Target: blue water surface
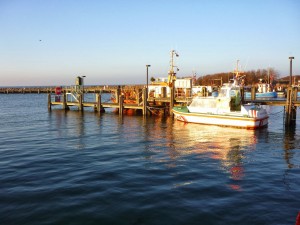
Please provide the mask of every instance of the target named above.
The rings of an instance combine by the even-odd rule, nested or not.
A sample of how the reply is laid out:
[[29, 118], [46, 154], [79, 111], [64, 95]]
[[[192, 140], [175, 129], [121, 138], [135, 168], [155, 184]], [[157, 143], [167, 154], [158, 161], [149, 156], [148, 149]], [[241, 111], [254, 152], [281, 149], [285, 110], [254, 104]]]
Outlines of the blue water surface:
[[1, 94], [0, 99], [1, 106], [0, 111], [0, 224], [73, 224], [219, 224], [295, 224], [296, 217], [300, 209], [300, 114], [295, 128], [286, 129], [283, 125], [283, 107], [267, 107], [270, 116], [269, 127], [257, 131], [182, 123], [169, 117], [120, 116], [111, 110], [101, 115], [88, 108], [82, 113], [75, 108], [65, 112], [58, 107], [48, 112], [47, 105], [47, 96], [43, 94]]

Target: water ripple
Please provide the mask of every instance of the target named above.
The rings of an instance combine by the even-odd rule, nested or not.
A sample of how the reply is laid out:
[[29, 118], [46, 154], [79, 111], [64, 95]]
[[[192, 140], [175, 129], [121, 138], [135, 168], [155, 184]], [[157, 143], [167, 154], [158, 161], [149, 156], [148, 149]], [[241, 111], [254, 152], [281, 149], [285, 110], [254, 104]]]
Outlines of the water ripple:
[[141, 116], [119, 118], [112, 111], [99, 116], [91, 111], [80, 113], [74, 110], [66, 112], [59, 110], [47, 111], [46, 95], [0, 95], [0, 100], [6, 103], [0, 110], [1, 119], [0, 144], [1, 157], [0, 162], [0, 220], [2, 224], [145, 224], [294, 224], [299, 208], [300, 182], [300, 134], [298, 124], [295, 130], [285, 132], [275, 118], [270, 117], [270, 127], [259, 131], [253, 131], [183, 123], [167, 118], [155, 117], [145, 118]]

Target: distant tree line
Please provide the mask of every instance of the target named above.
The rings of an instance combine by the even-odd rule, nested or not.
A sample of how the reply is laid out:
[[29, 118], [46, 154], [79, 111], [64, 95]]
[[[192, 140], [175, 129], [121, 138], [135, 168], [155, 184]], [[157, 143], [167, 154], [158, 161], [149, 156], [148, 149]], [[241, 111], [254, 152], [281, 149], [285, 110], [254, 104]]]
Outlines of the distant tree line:
[[[276, 83], [276, 81], [279, 77], [279, 76], [278, 72], [273, 68], [269, 68], [271, 69], [263, 69], [253, 70], [242, 72], [239, 73], [242, 75], [246, 86], [247, 85], [253, 85], [257, 83], [261, 80], [262, 82], [271, 83]], [[199, 77], [196, 80], [195, 85], [201, 85], [205, 86], [210, 85], [221, 85], [221, 81], [223, 83], [227, 83], [232, 81], [233, 77], [235, 74], [232, 72], [223, 73], [225, 72], [221, 73], [211, 74]]]

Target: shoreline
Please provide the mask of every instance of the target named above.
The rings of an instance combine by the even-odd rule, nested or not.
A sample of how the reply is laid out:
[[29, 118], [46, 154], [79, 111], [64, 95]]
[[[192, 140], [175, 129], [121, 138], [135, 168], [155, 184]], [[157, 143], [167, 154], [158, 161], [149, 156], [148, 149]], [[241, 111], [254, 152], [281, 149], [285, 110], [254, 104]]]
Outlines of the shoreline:
[[[66, 92], [70, 90], [72, 86], [44, 86], [35, 87], [30, 86], [26, 87], [0, 87], [0, 94], [15, 94], [40, 93], [55, 93], [55, 91], [56, 87], [61, 87], [62, 92], [66, 91]], [[116, 88], [126, 89], [130, 89], [141, 88], [145, 86], [143, 85], [110, 85], [102, 86], [96, 85], [94, 86], [84, 86], [84, 92], [87, 93], [105, 93], [105, 92], [109, 93], [113, 90], [118, 89]]]

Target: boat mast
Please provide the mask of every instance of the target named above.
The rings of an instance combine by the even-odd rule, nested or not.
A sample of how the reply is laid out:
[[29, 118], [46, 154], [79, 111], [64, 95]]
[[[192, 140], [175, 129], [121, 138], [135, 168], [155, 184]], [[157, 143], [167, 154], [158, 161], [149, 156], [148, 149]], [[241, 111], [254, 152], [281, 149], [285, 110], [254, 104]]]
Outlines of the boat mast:
[[239, 72], [238, 68], [239, 60], [237, 60], [237, 62], [236, 69], [234, 73], [236, 74], [236, 78], [240, 77], [239, 76]]
[[176, 79], [176, 73], [174, 71], [174, 67], [177, 67], [177, 71], [179, 71], [178, 67], [174, 65], [174, 56], [179, 57], [179, 55], [175, 50], [171, 50], [170, 55], [171, 53], [170, 69], [168, 72], [168, 84], [170, 87], [173, 86], [173, 83]]
[[235, 74], [234, 80], [236, 80], [239, 84], [240, 81], [239, 80], [241, 79], [241, 75], [244, 73], [241, 71], [239, 71], [239, 61], [241, 60], [237, 60], [236, 67], [236, 68], [233, 73], [234, 74]]
[[270, 68], [268, 68], [268, 78], [267, 83], [270, 84]]

